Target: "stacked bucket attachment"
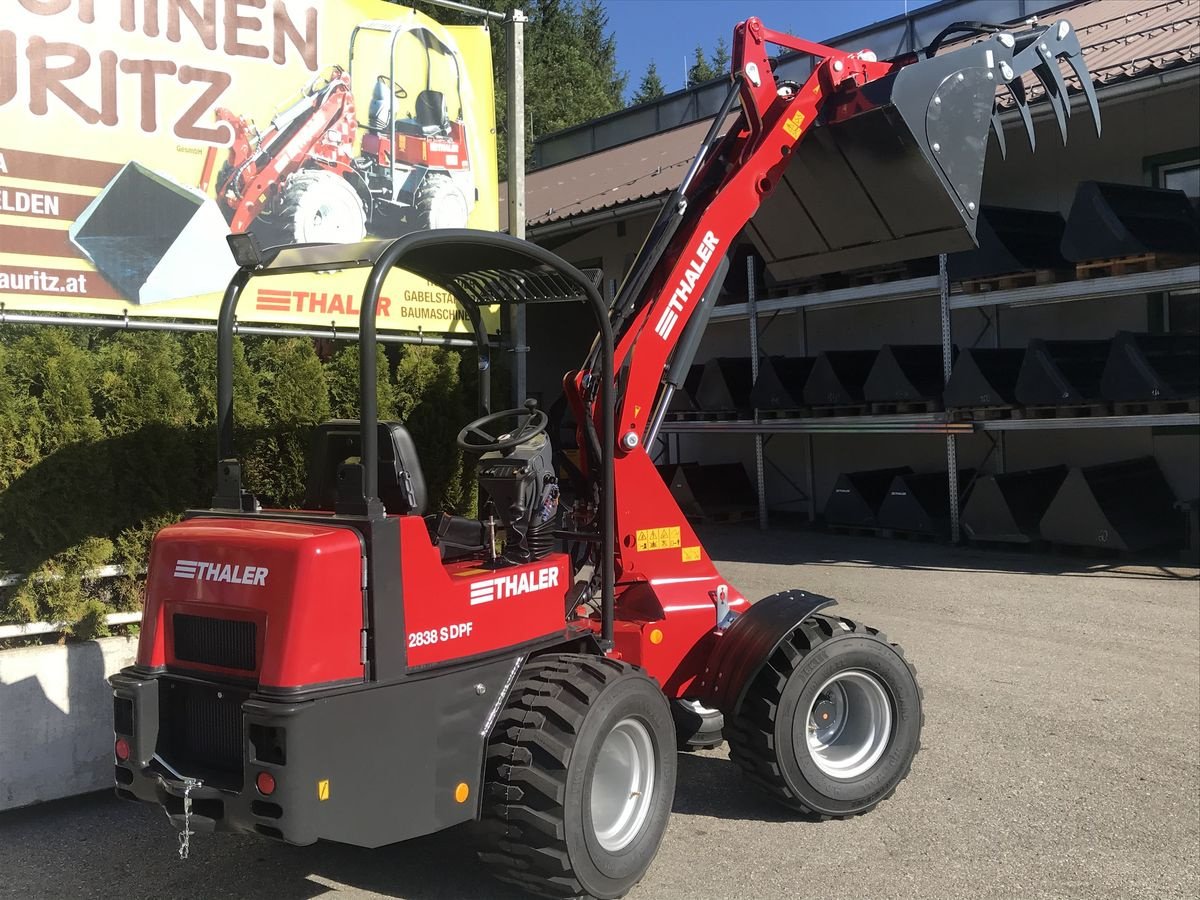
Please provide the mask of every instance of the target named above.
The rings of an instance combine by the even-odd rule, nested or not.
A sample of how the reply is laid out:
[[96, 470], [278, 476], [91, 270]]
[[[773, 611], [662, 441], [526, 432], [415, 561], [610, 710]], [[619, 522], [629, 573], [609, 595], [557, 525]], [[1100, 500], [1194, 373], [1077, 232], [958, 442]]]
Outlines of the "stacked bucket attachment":
[[[877, 519], [880, 528], [908, 535], [948, 540], [950, 536], [949, 502], [950, 498], [948, 478], [944, 471], [918, 474], [902, 474], [894, 477], [880, 506]], [[974, 475], [973, 470], [965, 469], [959, 472], [960, 493], [959, 500], [960, 507]]]
[[782, 410], [800, 410], [805, 406], [804, 389], [815, 363], [815, 357], [767, 357], [759, 361], [759, 373], [751, 394], [752, 407], [761, 410], [775, 411]]
[[1070, 261], [1080, 263], [1100, 259], [1109, 259], [1152, 254], [1195, 259], [1200, 253], [1200, 225], [1196, 210], [1183, 192], [1135, 185], [1094, 182], [1081, 182], [1078, 187], [1067, 221], [1061, 244], [1062, 253]]
[[949, 254], [947, 262], [948, 279], [958, 282], [989, 278], [1023, 272], [1052, 270], [1056, 272], [1074, 268], [1063, 256], [1060, 249], [1065, 227], [1064, 219], [1059, 213], [1016, 208], [984, 207], [978, 221], [976, 236], [979, 249]]
[[[823, 274], [970, 249], [974, 246], [989, 129], [994, 129], [1002, 152], [1006, 149], [999, 118], [998, 95], [1012, 96], [1033, 146], [1034, 134], [1024, 79], [1028, 74], [1041, 85], [1065, 140], [1070, 106], [1060, 62], [1065, 62], [1080, 80], [1099, 134], [1099, 110], [1078, 40], [1068, 21], [1061, 20], [1016, 33], [977, 23], [960, 23], [948, 29], [926, 50], [885, 77], [849, 91], [842, 91], [824, 109], [819, 125], [798, 147], [780, 183], [748, 225], [748, 234], [768, 262], [767, 275], [778, 281], [792, 281]], [[986, 35], [982, 39], [937, 53], [942, 38], [955, 33]]]
[[1101, 392], [1105, 399], [1118, 404], [1183, 404], [1194, 406], [1200, 397], [1200, 338], [1193, 334], [1139, 334], [1120, 331], [1113, 339], [1109, 356], [1102, 377]]
[[1064, 465], [1025, 471], [984, 476], [977, 480], [962, 511], [962, 529], [967, 539], [986, 543], [997, 542], [1019, 544], [1030, 544], [1040, 539], [1040, 522], [1066, 477], [1069, 470]]
[[839, 475], [827, 500], [823, 512], [825, 521], [829, 526], [856, 529], [872, 529], [877, 527], [879, 510], [896, 476], [911, 475], [912, 471], [908, 466], [843, 473]]
[[878, 354], [878, 350], [849, 350], [845, 351], [825, 351], [818, 355], [805, 385], [803, 395], [806, 406], [840, 408], [865, 406], [864, 386]]
[[1181, 520], [1173, 493], [1152, 456], [1120, 462], [1071, 469], [1040, 522], [1040, 534], [1043, 539], [1054, 544], [1121, 551], [1137, 551], [1166, 547], [1178, 547], [1181, 543]]
[[1026, 351], [1019, 348], [976, 348], [960, 350], [943, 393], [945, 408], [949, 410], [960, 409], [978, 410], [1012, 408], [1016, 403], [1016, 386]]
[[1027, 348], [1016, 386], [1016, 397], [1019, 403], [1032, 407], [1096, 405], [1102, 403], [1101, 388], [1102, 377], [1109, 356], [1110, 340], [1049, 341], [1032, 339]]
[[746, 411], [751, 408], [751, 393], [754, 381], [751, 358], [746, 357], [719, 357], [708, 360], [703, 366], [701, 375], [694, 394], [694, 401], [699, 409], [706, 412], [733, 413]]
[[685, 517], [693, 521], [730, 521], [743, 517], [756, 507], [756, 497], [754, 489], [741, 463], [706, 464], [686, 463], [657, 466], [659, 472]]
[[944, 382], [944, 367], [942, 347], [936, 345], [885, 345], [880, 350], [864, 384], [863, 391], [865, 401], [872, 406], [872, 412], [923, 412], [941, 408]]

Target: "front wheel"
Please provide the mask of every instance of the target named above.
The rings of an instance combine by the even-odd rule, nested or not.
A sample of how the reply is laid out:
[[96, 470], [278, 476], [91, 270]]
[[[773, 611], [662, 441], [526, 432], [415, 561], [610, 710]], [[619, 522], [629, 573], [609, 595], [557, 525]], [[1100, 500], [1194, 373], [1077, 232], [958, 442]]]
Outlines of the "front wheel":
[[921, 691], [901, 649], [874, 630], [847, 619], [816, 614], [804, 620], [775, 651], [751, 683], [737, 716], [726, 730], [731, 757], [752, 781], [790, 809], [823, 817], [847, 817], [867, 812], [891, 795], [909, 771], [918, 750], [923, 719]]
[[479, 857], [500, 878], [533, 893], [554, 897], [620, 898], [643, 877], [659, 848], [673, 802], [677, 768], [675, 730], [666, 698], [649, 676], [627, 664], [598, 656], [557, 654], [531, 659], [514, 686], [507, 706], [496, 724], [488, 746], [483, 821], [487, 845]]
[[362, 240], [366, 233], [366, 216], [362, 201], [355, 189], [347, 180], [334, 172], [320, 169], [306, 169], [295, 173], [289, 179], [283, 195], [281, 220], [293, 243], [348, 243]]

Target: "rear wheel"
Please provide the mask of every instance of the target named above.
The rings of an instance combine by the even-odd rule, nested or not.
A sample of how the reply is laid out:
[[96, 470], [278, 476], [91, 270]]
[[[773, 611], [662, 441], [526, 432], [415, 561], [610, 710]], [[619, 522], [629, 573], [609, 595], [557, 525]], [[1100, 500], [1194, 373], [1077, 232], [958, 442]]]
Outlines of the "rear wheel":
[[294, 243], [348, 243], [362, 240], [366, 234], [365, 212], [362, 201], [355, 189], [347, 180], [333, 172], [319, 169], [301, 170], [291, 176], [284, 191], [281, 216], [282, 223]]
[[816, 614], [804, 620], [775, 651], [751, 683], [739, 713], [726, 730], [731, 757], [753, 782], [789, 808], [823, 817], [847, 817], [867, 812], [892, 794], [907, 775], [918, 749], [923, 719], [921, 691], [901, 649], [873, 629], [847, 619]]
[[448, 174], [433, 172], [426, 175], [416, 193], [414, 200], [417, 216], [418, 227], [424, 230], [443, 228], [466, 228], [469, 211], [467, 200], [462, 191]]
[[527, 664], [489, 740], [483, 814], [487, 846], [479, 855], [498, 878], [544, 896], [619, 898], [641, 879], [658, 850], [673, 802], [676, 774], [675, 731], [666, 699], [652, 679], [627, 664], [597, 656], [565, 654], [536, 658]]

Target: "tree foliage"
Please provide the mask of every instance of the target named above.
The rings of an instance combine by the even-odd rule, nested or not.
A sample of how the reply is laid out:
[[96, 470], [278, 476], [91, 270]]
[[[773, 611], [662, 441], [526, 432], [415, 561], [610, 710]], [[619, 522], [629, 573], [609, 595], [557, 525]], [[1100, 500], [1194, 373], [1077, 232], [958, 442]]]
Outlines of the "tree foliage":
[[714, 78], [716, 73], [706, 57], [703, 46], [698, 44], [694, 51], [692, 65], [688, 68], [687, 87], [691, 87], [710, 80]]
[[655, 61], [651, 60], [632, 99], [631, 104], [636, 105], [658, 99], [665, 95], [665, 88], [658, 72]]
[[[214, 335], [0, 326], [0, 573], [19, 572], [32, 576], [16, 587], [0, 590], [0, 622], [43, 620], [68, 623], [79, 638], [102, 633], [105, 613], [136, 607], [141, 598], [138, 577], [89, 583], [88, 572], [111, 563], [137, 574], [144, 566], [153, 533], [191, 507], [208, 506], [215, 483], [216, 360]], [[235, 341], [235, 452], [242, 463], [244, 484], [268, 506], [294, 507], [303, 500], [308, 447], [313, 425], [331, 416], [358, 417], [358, 349], [351, 344], [319, 356], [311, 340], [250, 338]], [[474, 360], [445, 349], [419, 346], [379, 350], [377, 396], [381, 418], [405, 421], [414, 435], [430, 494], [430, 508], [469, 512], [475, 503], [473, 472], [453, 443], [456, 430], [474, 414], [476, 386]]]

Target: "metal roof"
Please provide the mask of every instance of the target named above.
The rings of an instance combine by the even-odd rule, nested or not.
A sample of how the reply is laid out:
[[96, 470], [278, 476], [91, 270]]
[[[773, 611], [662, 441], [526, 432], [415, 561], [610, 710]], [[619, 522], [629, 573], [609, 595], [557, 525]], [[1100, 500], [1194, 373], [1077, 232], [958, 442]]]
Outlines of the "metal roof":
[[[526, 180], [527, 227], [532, 230], [573, 218], [613, 210], [665, 195], [679, 183], [711, 121], [703, 120], [528, 173]], [[1193, 0], [1086, 0], [1053, 11], [1053, 18], [1066, 17], [1077, 31], [1094, 84], [1101, 87], [1200, 62], [1200, 4]], [[1027, 83], [1031, 102], [1044, 92], [1034, 78]], [[505, 227], [506, 206], [502, 203], [501, 228]]]

